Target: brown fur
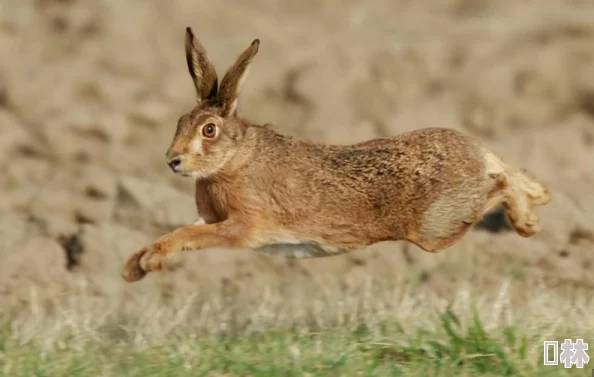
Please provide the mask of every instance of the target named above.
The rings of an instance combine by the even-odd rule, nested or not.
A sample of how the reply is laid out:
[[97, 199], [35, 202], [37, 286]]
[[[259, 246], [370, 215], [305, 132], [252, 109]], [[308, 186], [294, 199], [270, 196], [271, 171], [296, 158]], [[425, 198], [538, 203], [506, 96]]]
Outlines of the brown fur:
[[[326, 145], [298, 139], [279, 133], [269, 126], [258, 126], [236, 116], [236, 104], [249, 64], [257, 52], [259, 43], [256, 39], [227, 72], [217, 91], [216, 74], [202, 47], [187, 28], [186, 45], [190, 72], [197, 90], [198, 106], [180, 119], [174, 139], [167, 153], [167, 160], [178, 174], [196, 178], [196, 205], [201, 222], [180, 228], [160, 238], [132, 256], [124, 266], [123, 278], [128, 281], [140, 280], [147, 272], [162, 269], [168, 256], [179, 251], [214, 247], [253, 248], [263, 252], [305, 257], [317, 257], [340, 254], [386, 240], [407, 240], [428, 251], [439, 251], [457, 242], [493, 206], [503, 203], [514, 227], [521, 236], [529, 237], [539, 230], [538, 217], [532, 208], [550, 202], [550, 195], [546, 187], [524, 172], [503, 162], [499, 157], [471, 138], [451, 129], [441, 128], [425, 128], [391, 138], [375, 139], [352, 145]], [[208, 124], [216, 125], [216, 137], [204, 137], [202, 128]]]

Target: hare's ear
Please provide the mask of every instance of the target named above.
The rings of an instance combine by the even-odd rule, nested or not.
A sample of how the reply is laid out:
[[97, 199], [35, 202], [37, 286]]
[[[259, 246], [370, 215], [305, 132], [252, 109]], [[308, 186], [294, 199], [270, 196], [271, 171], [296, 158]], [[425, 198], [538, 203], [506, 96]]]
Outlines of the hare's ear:
[[218, 81], [215, 68], [211, 60], [207, 55], [206, 51], [199, 41], [195, 37], [190, 27], [186, 27], [185, 46], [186, 59], [189, 71], [194, 83], [197, 93], [197, 101], [199, 102], [217, 96]]
[[250, 63], [258, 51], [259, 45], [259, 39], [255, 39], [247, 49], [239, 56], [234, 65], [229, 68], [222, 80], [219, 90], [219, 100], [223, 109], [222, 114], [224, 117], [234, 114], [237, 106], [238, 97], [239, 97], [243, 83], [246, 77]]

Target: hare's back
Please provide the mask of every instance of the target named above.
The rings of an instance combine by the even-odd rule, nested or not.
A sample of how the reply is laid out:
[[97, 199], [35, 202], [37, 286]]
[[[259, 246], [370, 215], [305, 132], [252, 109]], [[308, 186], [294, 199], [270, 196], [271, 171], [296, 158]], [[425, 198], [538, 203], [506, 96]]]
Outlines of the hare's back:
[[376, 139], [346, 147], [337, 148], [326, 156], [326, 169], [341, 177], [354, 179], [352, 184], [366, 184], [368, 188], [377, 187], [376, 193], [413, 196], [418, 195], [426, 196], [442, 189], [459, 187], [465, 182], [471, 185], [484, 176], [485, 166], [484, 147], [470, 137], [452, 129], [442, 128], [425, 128], [409, 132], [390, 138]]
[[473, 139], [457, 131], [445, 128], [426, 128], [402, 134], [393, 138], [377, 139], [354, 145], [349, 148], [335, 151], [329, 158], [328, 168], [343, 178], [343, 183], [365, 191], [370, 223], [379, 224], [382, 234], [377, 237], [389, 239], [394, 235], [398, 236], [420, 233], [418, 237], [448, 237], [469, 222], [474, 222], [477, 213], [481, 211], [489, 191], [490, 182], [487, 177], [485, 166], [484, 147]]

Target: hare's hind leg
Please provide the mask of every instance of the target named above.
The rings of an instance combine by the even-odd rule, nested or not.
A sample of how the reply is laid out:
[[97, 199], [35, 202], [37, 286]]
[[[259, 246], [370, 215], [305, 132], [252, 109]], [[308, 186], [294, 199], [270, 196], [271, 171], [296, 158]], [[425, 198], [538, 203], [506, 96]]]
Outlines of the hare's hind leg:
[[496, 180], [503, 188], [498, 196], [503, 205], [506, 209], [509, 219], [517, 233], [524, 237], [529, 237], [540, 231], [540, 221], [538, 216], [533, 209], [537, 206], [541, 206], [546, 204], [550, 201], [551, 197], [547, 188], [527, 173], [506, 164], [496, 156], [489, 152], [487, 154], [487, 171], [490, 177]]
[[[499, 204], [503, 204], [510, 220], [517, 233], [525, 237], [531, 236], [540, 230], [539, 217], [534, 211], [535, 207], [547, 204], [551, 198], [548, 189], [527, 173], [505, 163], [498, 157], [489, 151], [485, 151], [485, 164], [487, 180], [478, 180], [479, 185], [469, 185], [462, 189], [456, 189], [446, 193], [436, 200], [423, 215], [419, 228], [415, 231], [408, 235], [407, 239], [427, 251], [437, 252], [453, 245], [459, 241], [471, 227], [483, 218], [484, 214]], [[476, 193], [485, 192], [481, 190], [488, 190], [486, 195], [476, 195], [482, 198], [474, 201], [470, 200]]]
[[502, 184], [489, 178], [487, 183], [483, 176], [479, 179], [441, 193], [442, 195], [432, 202], [420, 219], [419, 226], [407, 235], [407, 239], [426, 251], [431, 252], [438, 252], [451, 246], [460, 241], [474, 224], [481, 220], [485, 212], [494, 206], [502, 202], [503, 198], [502, 192], [504, 188]]

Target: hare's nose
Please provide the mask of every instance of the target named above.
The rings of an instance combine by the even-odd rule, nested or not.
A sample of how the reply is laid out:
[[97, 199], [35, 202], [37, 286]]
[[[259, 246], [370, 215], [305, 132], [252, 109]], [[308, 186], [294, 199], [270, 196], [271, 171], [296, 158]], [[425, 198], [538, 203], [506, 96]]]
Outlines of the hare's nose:
[[168, 164], [175, 173], [177, 171], [177, 167], [179, 166], [181, 162], [181, 158], [179, 157], [174, 157], [168, 161]]

